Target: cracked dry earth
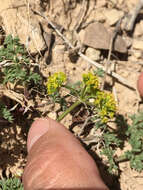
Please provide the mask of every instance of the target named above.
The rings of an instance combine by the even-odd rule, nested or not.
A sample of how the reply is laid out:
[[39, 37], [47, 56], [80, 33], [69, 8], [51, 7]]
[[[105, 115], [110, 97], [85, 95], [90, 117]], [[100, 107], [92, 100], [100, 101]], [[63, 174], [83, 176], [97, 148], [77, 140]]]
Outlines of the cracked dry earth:
[[[8, 34], [18, 35], [22, 43], [26, 45], [31, 55], [36, 57], [37, 62], [39, 65], [43, 76], [48, 77], [49, 73], [53, 73], [59, 71], [64, 71], [72, 82], [79, 80], [82, 73], [96, 68], [93, 65], [80, 57], [75, 59], [68, 46], [56, 33], [53, 29], [47, 27], [47, 23], [39, 16], [34, 14], [31, 9], [39, 11], [45, 14], [49, 20], [53, 22], [56, 26], [63, 34], [74, 46], [78, 46], [84, 43], [87, 47], [82, 51], [87, 57], [102, 65], [103, 65], [107, 62], [109, 45], [108, 40], [110, 36], [110, 32], [114, 30], [117, 23], [121, 17], [132, 10], [138, 2], [137, 0], [88, 0], [90, 1], [74, 0], [20, 0], [0, 0], [0, 23], [3, 30]], [[140, 99], [136, 90], [136, 82], [139, 75], [142, 70], [143, 50], [143, 12], [141, 11], [137, 19], [132, 35], [128, 35], [125, 31], [122, 32], [120, 41], [115, 47], [118, 52], [112, 52], [113, 56], [111, 61], [113, 65], [116, 65], [116, 73], [125, 78], [125, 81], [133, 88], [129, 88], [123, 84], [116, 81], [114, 81], [114, 90], [118, 104], [118, 112], [126, 117], [137, 112], [139, 108], [138, 103]], [[27, 131], [23, 128], [28, 128], [30, 124], [26, 121], [24, 119], [20, 126], [13, 124], [6, 128], [0, 125], [0, 142], [1, 146], [0, 153], [0, 175], [6, 177], [20, 174], [23, 170], [26, 160], [26, 137]], [[141, 173], [131, 170], [128, 162], [124, 162], [119, 165], [121, 173], [119, 177], [110, 176], [105, 172], [103, 167], [99, 165], [103, 177], [110, 189], [123, 190], [139, 190], [143, 189], [143, 172]], [[58, 107], [54, 111], [51, 107], [46, 107], [42, 108], [44, 113], [48, 110], [47, 116], [51, 117], [56, 120], [56, 116], [55, 112]], [[72, 124], [72, 117], [69, 115], [62, 121], [67, 128]], [[102, 30], [97, 30], [97, 27], [91, 30], [88, 28], [94, 21], [101, 24]], [[108, 86], [110, 87], [112, 83], [112, 78], [107, 77]], [[81, 129], [77, 126], [73, 129], [76, 134]], [[53, 34], [55, 39], [52, 45], [51, 41]], [[123, 150], [124, 151], [128, 148], [128, 143]], [[43, 51], [47, 49], [41, 56], [41, 52]], [[121, 154], [120, 150], [117, 154]], [[105, 33], [104, 37], [101, 35]], [[76, 34], [73, 32], [76, 30]]]

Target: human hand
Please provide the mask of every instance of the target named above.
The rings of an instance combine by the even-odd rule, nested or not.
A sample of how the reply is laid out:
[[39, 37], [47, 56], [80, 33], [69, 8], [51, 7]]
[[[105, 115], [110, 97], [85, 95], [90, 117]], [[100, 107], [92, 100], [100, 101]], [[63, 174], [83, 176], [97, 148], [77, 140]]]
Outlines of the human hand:
[[63, 189], [68, 190], [108, 190], [108, 189], [103, 182], [100, 177], [99, 172], [96, 165], [94, 161], [81, 145], [79, 141], [62, 125], [51, 119], [47, 118], [48, 119], [37, 119], [32, 125], [29, 132], [28, 137], [27, 143], [28, 155], [27, 164], [24, 171], [23, 178], [24, 190], [42, 190], [46, 189], [57, 190]]

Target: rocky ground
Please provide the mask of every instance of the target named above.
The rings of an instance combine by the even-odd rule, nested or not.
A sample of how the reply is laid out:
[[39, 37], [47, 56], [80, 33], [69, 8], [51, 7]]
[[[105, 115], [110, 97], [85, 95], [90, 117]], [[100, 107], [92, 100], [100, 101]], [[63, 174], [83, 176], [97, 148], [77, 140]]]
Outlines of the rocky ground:
[[[143, 14], [141, 9], [138, 15], [135, 23], [133, 29], [129, 32], [130, 17], [126, 16], [132, 14], [138, 2], [137, 0], [95, 0], [97, 1], [89, 0], [56, 0], [52, 1], [48, 0], [6, 0], [4, 1], [0, 0], [0, 22], [1, 30], [8, 34], [18, 35], [20, 39], [21, 43], [25, 44], [29, 52], [35, 59], [39, 65], [40, 70], [44, 77], [48, 77], [50, 73], [56, 72], [60, 70], [65, 72], [69, 78], [69, 81], [74, 82], [80, 79], [83, 72], [97, 68], [106, 68], [107, 62], [111, 63], [113, 77], [107, 77], [106, 80], [108, 88], [112, 89], [118, 104], [118, 113], [124, 115], [124, 117], [138, 112], [140, 98], [136, 90], [136, 84], [138, 76], [142, 70], [143, 48]], [[0, 155], [1, 176], [6, 176], [17, 175], [22, 172], [26, 161], [26, 131], [23, 126], [29, 127], [29, 122], [24, 119], [20, 127], [13, 124], [12, 127], [6, 128], [0, 126], [1, 130], [0, 137], [1, 148]], [[107, 184], [111, 189], [132, 190], [141, 190], [143, 187], [143, 180], [142, 182], [143, 173], [138, 173], [135, 171], [131, 170], [128, 161], [120, 164], [121, 175], [117, 177], [115, 176], [108, 176], [103, 172], [105, 168], [101, 167], [102, 174]], [[56, 110], [48, 106], [45, 106], [40, 109], [50, 117], [56, 120]], [[62, 121], [67, 128], [72, 124], [72, 117], [69, 115]], [[113, 50], [111, 41], [118, 30], [119, 34], [115, 41]], [[38, 11], [46, 16], [47, 20], [33, 11]], [[54, 27], [48, 27], [47, 19], [53, 23]], [[75, 47], [79, 47], [81, 54], [78, 56]], [[39, 104], [47, 102], [46, 97], [39, 102]], [[79, 127], [74, 129], [75, 134], [78, 133]], [[62, 36], [55, 31], [58, 30]], [[109, 52], [111, 52], [111, 56], [109, 58]]]

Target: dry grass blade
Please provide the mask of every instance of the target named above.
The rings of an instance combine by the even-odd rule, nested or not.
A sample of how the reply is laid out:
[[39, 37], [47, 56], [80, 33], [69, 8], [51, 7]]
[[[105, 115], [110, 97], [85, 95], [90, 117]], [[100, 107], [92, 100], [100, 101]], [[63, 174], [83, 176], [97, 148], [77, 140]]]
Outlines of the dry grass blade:
[[[18, 103], [27, 110], [30, 110], [31, 105], [32, 106], [31, 102], [26, 99], [24, 95], [19, 93], [15, 92], [12, 90], [7, 89], [1, 86], [0, 87], [0, 95], [6, 96], [7, 97], [13, 100]], [[25, 104], [26, 102], [26, 106]]]

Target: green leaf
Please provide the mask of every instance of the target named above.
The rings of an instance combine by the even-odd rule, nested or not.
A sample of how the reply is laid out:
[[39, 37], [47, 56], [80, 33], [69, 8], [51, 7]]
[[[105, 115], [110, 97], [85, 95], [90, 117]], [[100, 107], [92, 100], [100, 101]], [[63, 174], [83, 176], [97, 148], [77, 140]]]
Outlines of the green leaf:
[[26, 81], [30, 83], [32, 81], [35, 83], [33, 84], [38, 84], [40, 82], [41, 78], [39, 74], [35, 73], [34, 74], [31, 70], [30, 73], [26, 80]]
[[4, 104], [0, 103], [0, 116], [7, 120], [11, 123], [12, 123], [13, 119], [14, 119], [11, 113]]
[[141, 153], [141, 154], [133, 156], [131, 160], [130, 159], [130, 164], [131, 168], [132, 168], [138, 171], [139, 172], [141, 172], [143, 169], [143, 153]]
[[109, 148], [104, 148], [101, 152], [101, 154], [105, 155], [107, 157], [109, 164], [109, 168], [108, 169], [109, 173], [111, 173], [112, 174], [117, 172], [118, 168], [118, 167], [115, 162], [113, 158], [114, 158], [114, 156], [115, 150], [112, 150], [112, 149], [108, 147]]
[[121, 142], [122, 141], [118, 138], [116, 134], [109, 132], [107, 132], [103, 134], [104, 139], [105, 143], [105, 144], [108, 148], [111, 144], [112, 145], [120, 146]]
[[98, 76], [99, 77], [104, 77], [105, 71], [104, 73], [103, 69], [96, 69], [98, 70], [94, 70], [94, 74]]

